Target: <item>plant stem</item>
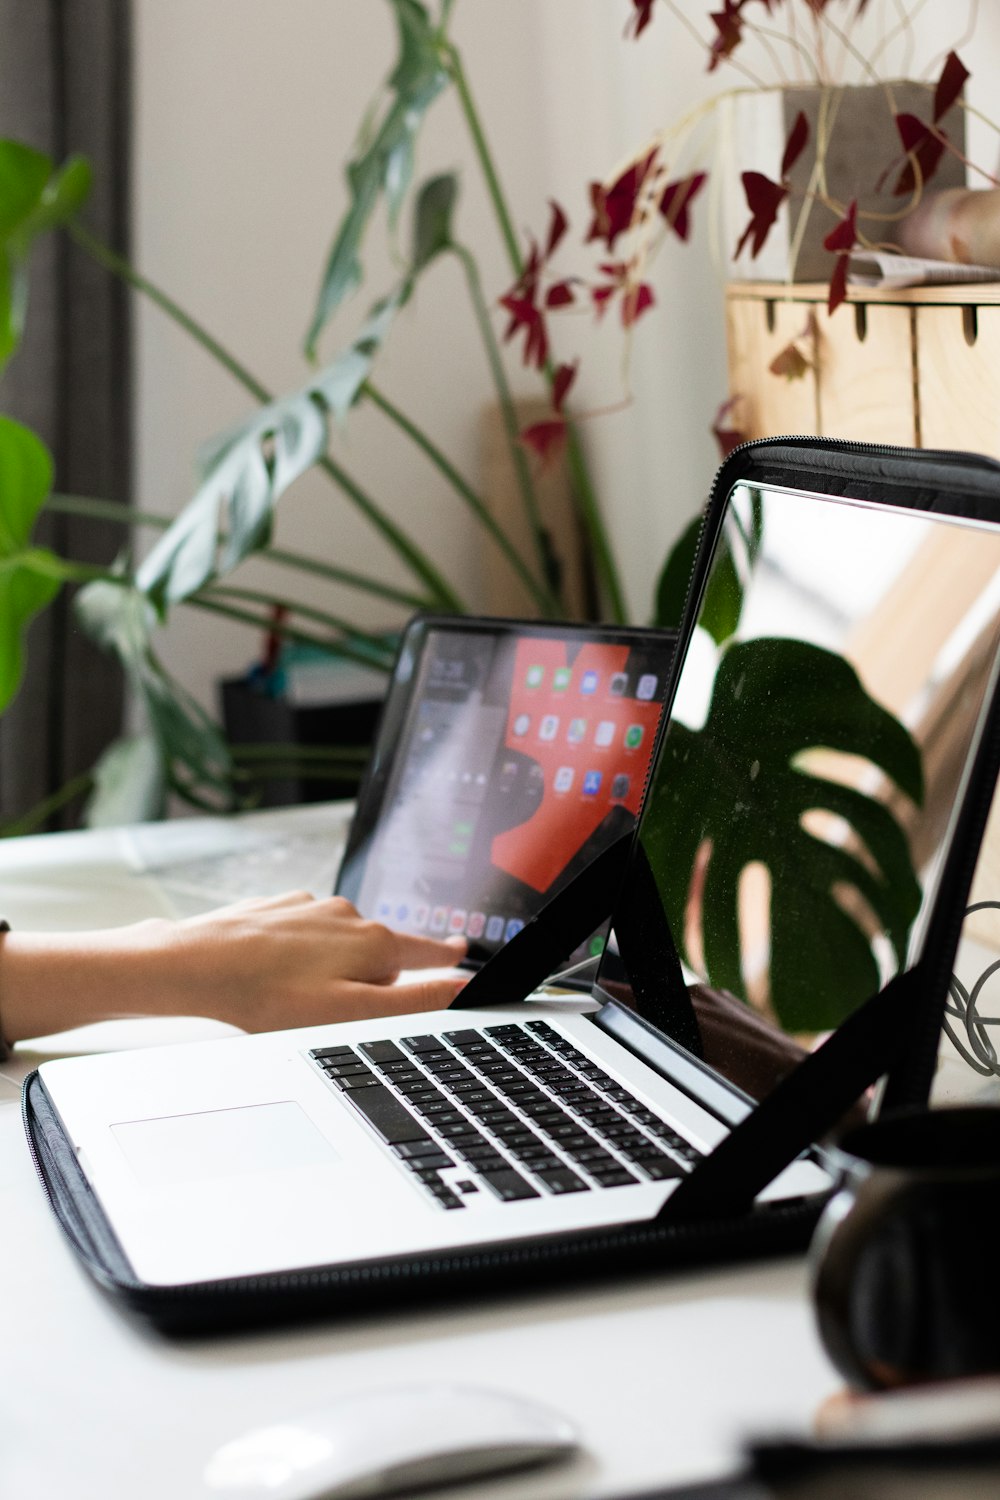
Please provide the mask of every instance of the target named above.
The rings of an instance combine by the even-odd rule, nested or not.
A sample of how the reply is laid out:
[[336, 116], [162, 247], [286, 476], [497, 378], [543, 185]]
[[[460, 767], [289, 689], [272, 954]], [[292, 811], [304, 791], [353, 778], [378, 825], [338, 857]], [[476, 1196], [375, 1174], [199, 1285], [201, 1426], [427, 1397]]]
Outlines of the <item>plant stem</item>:
[[385, 641], [379, 637], [358, 629], [349, 622], [322, 610], [265, 592], [241, 587], [212, 585], [203, 590], [198, 597], [216, 600], [230, 599], [262, 605], [265, 609], [277, 607], [342, 633], [352, 639], [369, 645], [374, 655], [384, 660], [388, 653]]
[[71, 237], [84, 251], [111, 273], [147, 298], [179, 326], [261, 404], [267, 404], [273, 399], [272, 395], [242, 363], [198, 322], [161, 289], [141, 274], [125, 259], [93, 235], [76, 219], [66, 226]]
[[[425, 596], [399, 589], [380, 580], [323, 562], [308, 555], [268, 546], [257, 554], [260, 559], [307, 573], [375, 595], [414, 611], [426, 609], [434, 602]], [[126, 527], [135, 525], [164, 530], [172, 524], [172, 518], [155, 513], [140, 511], [117, 503], [96, 498], [64, 494], [51, 494], [46, 503], [47, 509], [60, 513], [114, 522]]]
[[598, 582], [604, 589], [607, 608], [612, 620], [617, 623], [625, 623], [627, 614], [622, 587], [606, 530], [600, 512], [595, 489], [576, 429], [571, 422], [567, 422], [567, 458], [577, 504], [585, 522], [589, 547], [592, 553]]
[[256, 614], [199, 594], [194, 594], [184, 600], [185, 605], [235, 620], [292, 641], [313, 646], [334, 656], [343, 657], [375, 669], [389, 671], [388, 662], [384, 667], [362, 652], [356, 651], [341, 641], [335, 641], [296, 628], [281, 622], [274, 622], [266, 616]]
[[94, 775], [88, 772], [75, 777], [49, 796], [45, 798], [16, 820], [3, 826], [0, 830], [0, 838], [20, 837], [34, 832], [45, 824], [53, 814], [77, 797], [90, 791], [94, 785]]
[[[262, 405], [270, 405], [275, 397], [240, 361], [198, 322], [157, 286], [134, 269], [131, 264], [74, 220], [68, 226], [69, 234], [80, 247], [106, 269], [145, 296], [179, 326]], [[460, 598], [421, 549], [379, 508], [375, 502], [341, 466], [325, 454], [316, 465], [342, 489], [399, 555], [430, 589], [436, 603], [448, 611], [461, 612], [464, 607]]]
[[559, 601], [546, 586], [535, 578], [509, 538], [471, 486], [434, 442], [377, 388], [369, 380], [362, 387], [363, 393], [416, 444], [463, 500], [483, 527], [494, 540], [533, 597], [545, 616], [557, 616], [561, 610]]
[[486, 138], [464, 71], [459, 53], [452, 43], [447, 43], [444, 48], [448, 68], [453, 81], [500, 229], [514, 275], [519, 278], [523, 271], [523, 262], [518, 239]]
[[540, 571], [549, 588], [553, 589], [553, 582], [549, 577], [549, 551], [544, 523], [526, 452], [520, 440], [520, 426], [515, 405], [494, 333], [475, 258], [464, 246], [455, 243], [452, 248], [464, 270], [471, 301], [497, 394], [509, 452], [521, 495], [524, 512], [533, 538]]
[[[526, 456], [519, 439], [519, 428], [475, 263], [467, 251], [454, 247], [463, 260], [477, 316], [486, 344], [493, 376], [500, 397], [509, 446], [536, 541], [544, 577], [548, 579], [549, 551]], [[599, 583], [603, 584], [611, 617], [619, 622], [627, 618], [622, 589], [583, 450], [572, 422], [567, 421], [568, 459], [574, 499], [593, 550]], [[458, 51], [450, 43], [446, 50], [450, 70], [514, 275], [519, 279], [523, 272], [523, 261], [518, 240], [484, 130], [470, 90]], [[551, 367], [545, 371], [550, 387], [555, 373]]]

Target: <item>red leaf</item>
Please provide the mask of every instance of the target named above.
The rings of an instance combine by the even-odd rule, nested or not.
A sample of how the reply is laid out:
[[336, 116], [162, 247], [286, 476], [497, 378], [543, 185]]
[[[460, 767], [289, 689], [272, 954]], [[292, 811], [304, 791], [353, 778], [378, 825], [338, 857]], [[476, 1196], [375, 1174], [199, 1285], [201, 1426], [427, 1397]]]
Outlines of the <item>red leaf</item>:
[[838, 256], [830, 282], [828, 300], [828, 311], [831, 315], [845, 300], [847, 293], [847, 269], [849, 257], [845, 252]]
[[787, 140], [781, 166], [781, 176], [783, 180], [787, 177], [789, 173], [808, 143], [810, 133], [808, 121], [803, 111], [799, 111]]
[[933, 115], [934, 123], [938, 123], [960, 96], [970, 75], [955, 52], [950, 51], [946, 60], [935, 91]]
[[612, 251], [616, 237], [641, 219], [643, 211], [639, 200], [641, 192], [654, 170], [659, 149], [655, 148], [643, 158], [633, 163], [607, 189], [600, 183], [591, 183], [591, 200], [595, 214], [586, 240], [603, 239], [608, 249]]
[[545, 297], [545, 307], [550, 308], [559, 308], [573, 303], [575, 299], [571, 281], [567, 278], [550, 286]]
[[794, 341], [784, 347], [769, 365], [769, 372], [777, 376], [783, 376], [789, 381], [802, 379], [811, 367], [810, 363], [802, 353]]
[[710, 19], [716, 27], [716, 34], [710, 46], [708, 71], [714, 71], [721, 61], [731, 56], [733, 52], [742, 40], [742, 20], [739, 11], [743, 0], [724, 0], [724, 11], [710, 13]]
[[632, 0], [634, 11], [626, 27], [626, 35], [637, 39], [652, 19], [652, 12], [654, 0]]
[[628, 328], [646, 311], [654, 305], [655, 300], [652, 288], [646, 283], [637, 283], [626, 288], [623, 294], [621, 309], [623, 326]]
[[775, 183], [761, 173], [749, 171], [742, 174], [742, 182], [751, 214], [751, 218], [736, 248], [734, 257], [738, 258], [748, 241], [752, 241], [751, 258], [755, 258], [763, 246], [776, 219], [779, 208], [788, 195], [788, 188]]
[[577, 373], [577, 362], [560, 364], [556, 370], [553, 378], [552, 391], [553, 406], [556, 412], [561, 413], [564, 405], [565, 399]]
[[537, 423], [521, 431], [519, 438], [520, 442], [539, 457], [543, 465], [549, 464], [565, 447], [567, 431], [567, 426], [564, 420], [556, 418]]
[[721, 458], [725, 458], [737, 447], [746, 440], [746, 433], [733, 425], [727, 425], [734, 410], [740, 403], [741, 397], [735, 395], [718, 408], [711, 430], [719, 446]]
[[668, 184], [659, 202], [659, 211], [681, 240], [687, 241], [690, 229], [689, 206], [704, 184], [708, 174], [701, 172]]
[[945, 151], [947, 137], [943, 131], [936, 131], [911, 114], [901, 113], [896, 116], [896, 125], [908, 159], [893, 189], [894, 196], [909, 195], [916, 191], [918, 183], [924, 187], [931, 180]]
[[568, 220], [563, 210], [554, 200], [550, 200], [551, 218], [549, 232], [543, 262], [548, 262], [566, 232], [568, 225]]
[[543, 315], [531, 300], [511, 293], [499, 299], [501, 304], [511, 315], [511, 320], [504, 334], [505, 342], [522, 330], [526, 333], [523, 357], [525, 365], [543, 368], [548, 358], [548, 338]]
[[592, 291], [592, 297], [599, 317], [603, 316], [609, 302], [617, 288], [613, 286], [606, 286], [604, 287], [595, 287]]
[[857, 201], [853, 200], [850, 204], [846, 214], [826, 236], [823, 242], [824, 248], [832, 252], [846, 252], [852, 250], [857, 240]]

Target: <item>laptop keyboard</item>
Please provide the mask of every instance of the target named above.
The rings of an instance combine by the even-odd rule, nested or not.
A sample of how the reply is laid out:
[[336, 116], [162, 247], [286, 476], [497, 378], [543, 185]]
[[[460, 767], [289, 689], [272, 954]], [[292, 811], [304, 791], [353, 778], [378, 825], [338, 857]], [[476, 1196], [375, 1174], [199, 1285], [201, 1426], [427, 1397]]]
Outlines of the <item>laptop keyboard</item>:
[[316, 1048], [308, 1055], [333, 1086], [342, 1091], [411, 1175], [446, 1210], [460, 1209], [484, 1188], [502, 1203], [681, 1177], [700, 1154], [671, 1127], [544, 1020], [443, 1033]]

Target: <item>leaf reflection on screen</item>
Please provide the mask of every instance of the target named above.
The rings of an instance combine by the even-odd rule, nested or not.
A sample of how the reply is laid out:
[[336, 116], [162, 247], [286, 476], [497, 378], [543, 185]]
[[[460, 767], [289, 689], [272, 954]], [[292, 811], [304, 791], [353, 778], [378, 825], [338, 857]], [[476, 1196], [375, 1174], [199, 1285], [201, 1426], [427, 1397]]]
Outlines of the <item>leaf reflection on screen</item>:
[[[832, 1029], [906, 961], [907, 943], [923, 897], [914, 867], [903, 809], [918, 809], [924, 797], [921, 751], [898, 717], [874, 700], [845, 656], [816, 641], [740, 631], [745, 599], [758, 569], [774, 568], [761, 542], [760, 493], [748, 492], [742, 518], [735, 507], [704, 594], [707, 631], [718, 644], [712, 667], [692, 697], [704, 700], [694, 716], [672, 717], [641, 835], [680, 956], [691, 972], [755, 1005], [792, 1034], [813, 1034]], [[765, 512], [764, 538], [781, 513], [772, 504]], [[856, 762], [846, 776], [836, 764], [838, 754]], [[728, 636], [717, 628], [726, 619]]]

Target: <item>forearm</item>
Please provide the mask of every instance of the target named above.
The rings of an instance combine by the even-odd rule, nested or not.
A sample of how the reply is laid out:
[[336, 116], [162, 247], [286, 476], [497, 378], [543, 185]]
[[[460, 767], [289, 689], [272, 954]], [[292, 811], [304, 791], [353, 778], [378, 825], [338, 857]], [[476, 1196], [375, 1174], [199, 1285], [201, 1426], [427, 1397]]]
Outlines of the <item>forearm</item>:
[[[164, 958], [169, 946], [169, 924], [157, 919], [120, 928], [94, 932], [49, 934], [8, 932], [0, 940], [0, 1023], [4, 1040], [10, 1044], [25, 1038], [47, 1034], [98, 1021], [140, 1014], [165, 1014], [170, 1007], [170, 996], [164, 978]], [[175, 991], [178, 977], [174, 975], [169, 988]]]

